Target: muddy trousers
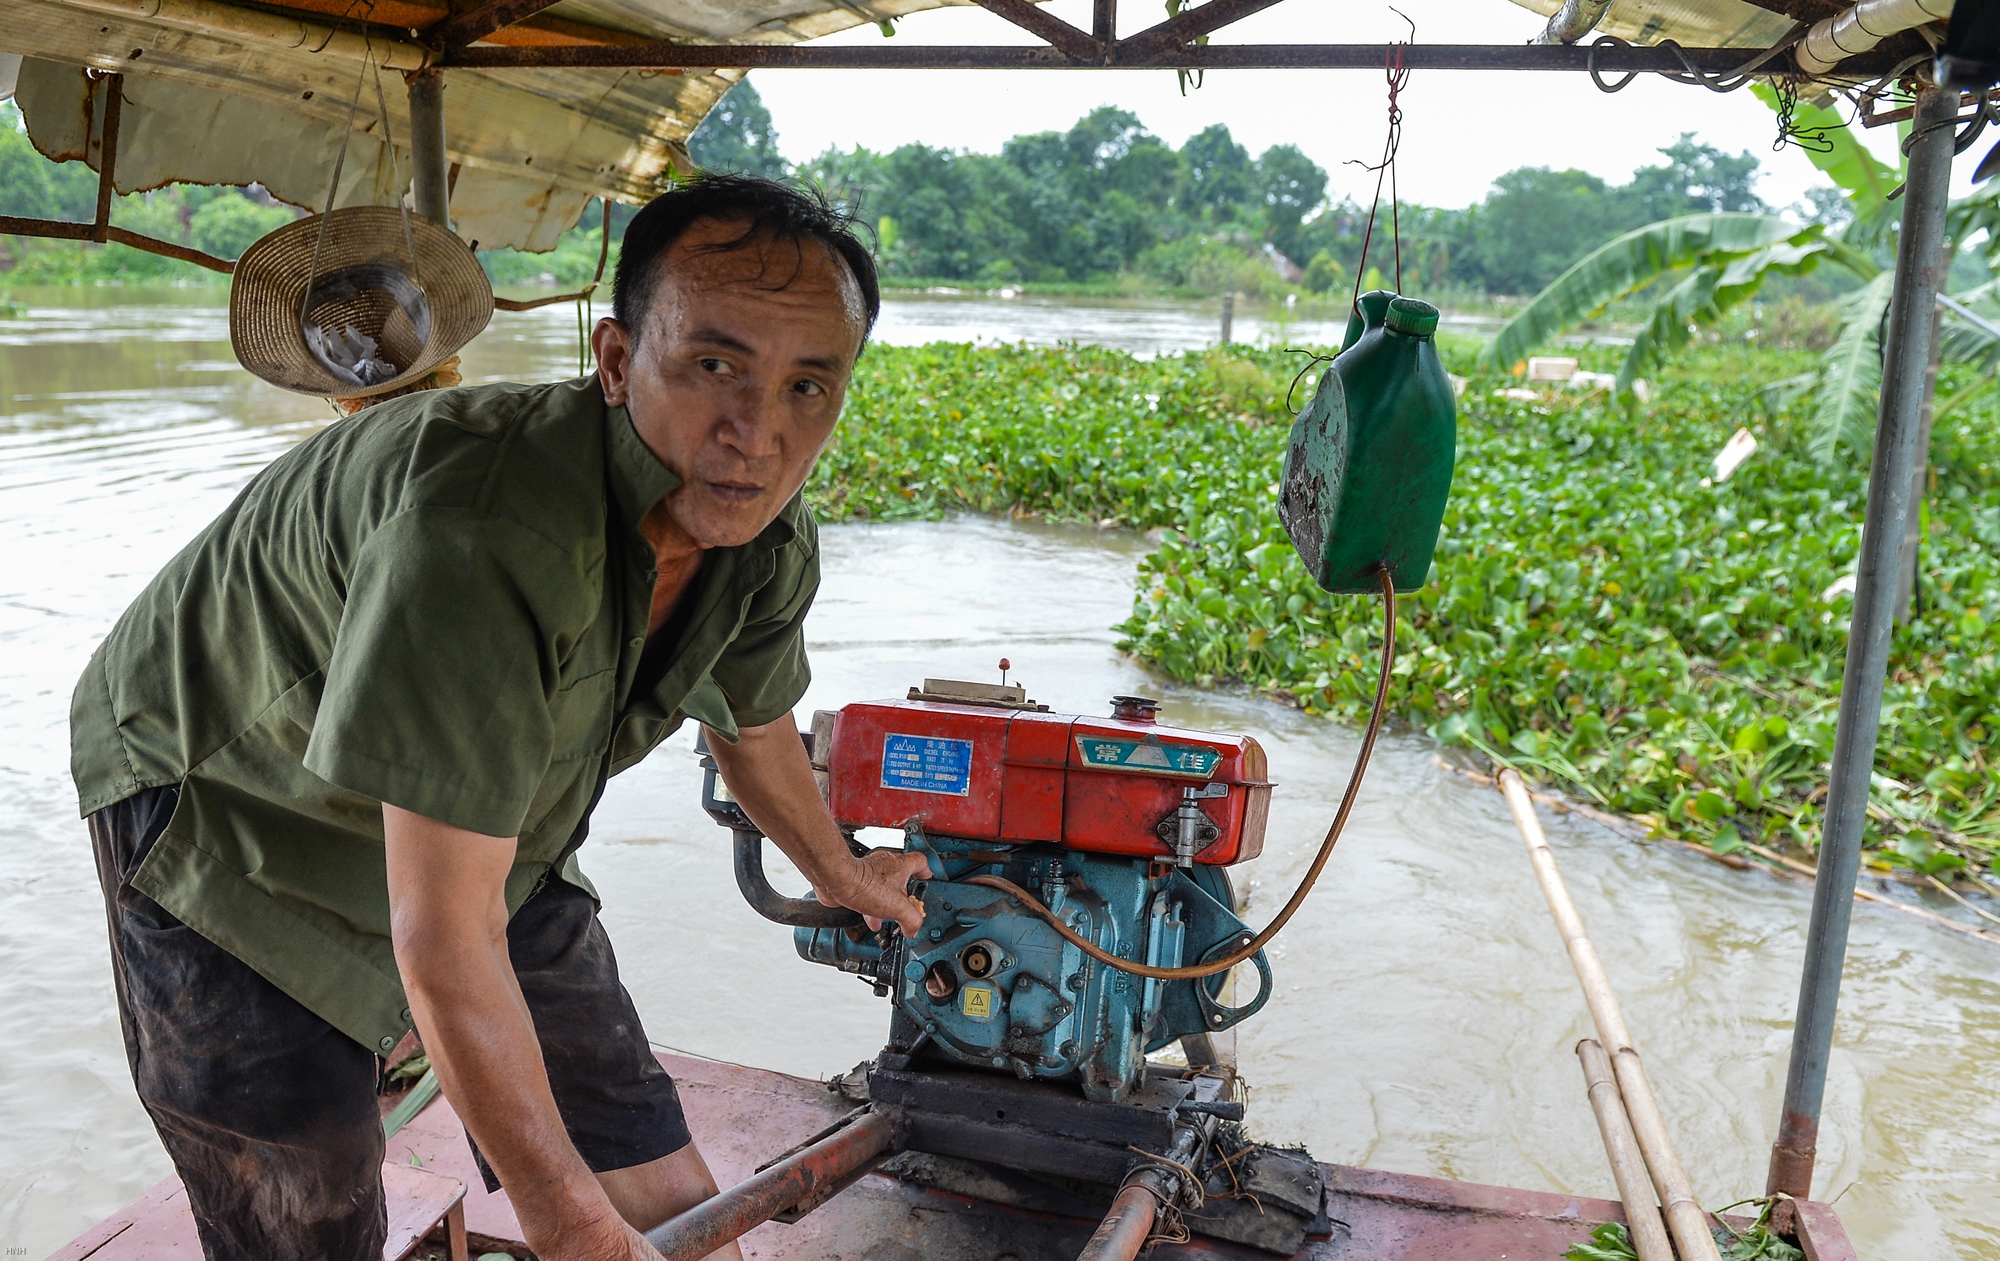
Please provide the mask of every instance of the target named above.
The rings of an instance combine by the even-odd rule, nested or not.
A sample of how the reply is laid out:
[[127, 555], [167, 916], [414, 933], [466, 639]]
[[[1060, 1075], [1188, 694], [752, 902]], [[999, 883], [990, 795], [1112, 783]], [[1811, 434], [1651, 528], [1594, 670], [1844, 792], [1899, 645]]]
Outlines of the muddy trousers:
[[[174, 812], [176, 788], [148, 789], [89, 816], [88, 823], [107, 906], [113, 973], [125, 1045], [137, 1091], [186, 1187], [207, 1261], [380, 1261], [388, 1227], [380, 1169], [385, 1150], [377, 1092], [381, 1059], [132, 887], [129, 880]], [[632, 1167], [678, 1151], [690, 1141], [673, 1081], [654, 1058], [587, 893], [551, 879], [508, 924], [510, 956], [536, 1027], [557, 1108], [585, 1163], [596, 1172]]]

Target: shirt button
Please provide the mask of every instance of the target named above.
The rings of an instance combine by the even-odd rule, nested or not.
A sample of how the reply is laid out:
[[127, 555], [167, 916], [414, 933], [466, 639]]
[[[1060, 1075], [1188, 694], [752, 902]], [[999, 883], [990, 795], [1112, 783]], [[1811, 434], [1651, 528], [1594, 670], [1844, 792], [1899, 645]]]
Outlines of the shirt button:
[[397, 1039], [391, 1036], [384, 1036], [380, 1041], [379, 1045], [384, 1052], [392, 1050], [396, 1044]]
[[407, 1007], [400, 1012], [400, 1018], [406, 1023], [411, 1023], [413, 1019], [411, 1009]]
[[642, 637], [634, 637], [628, 641], [628, 646], [635, 649], [643, 648], [646, 640]]

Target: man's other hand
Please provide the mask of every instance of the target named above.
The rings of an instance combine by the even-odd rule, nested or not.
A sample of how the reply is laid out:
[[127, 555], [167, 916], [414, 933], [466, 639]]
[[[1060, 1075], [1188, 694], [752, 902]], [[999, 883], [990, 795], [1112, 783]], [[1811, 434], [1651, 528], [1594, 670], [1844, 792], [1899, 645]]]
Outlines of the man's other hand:
[[[561, 1255], [596, 1261], [660, 1261], [661, 1255], [639, 1231], [615, 1215], [611, 1215], [561, 1241], [566, 1250]], [[718, 1252], [716, 1256], [731, 1255], [740, 1258], [740, 1252]]]
[[879, 930], [884, 920], [896, 921], [906, 938], [918, 936], [926, 913], [922, 903], [908, 892], [909, 881], [929, 878], [932, 874], [928, 860], [923, 854], [881, 849], [851, 860], [827, 886], [814, 881], [814, 893], [822, 903], [844, 907], [861, 913], [871, 929]]

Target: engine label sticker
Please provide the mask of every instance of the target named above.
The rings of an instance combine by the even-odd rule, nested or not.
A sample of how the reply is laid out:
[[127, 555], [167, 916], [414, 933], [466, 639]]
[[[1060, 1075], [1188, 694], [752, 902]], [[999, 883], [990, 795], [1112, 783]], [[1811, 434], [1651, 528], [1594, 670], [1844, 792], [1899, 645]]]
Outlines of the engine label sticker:
[[894, 733], [885, 736], [881, 781], [882, 787], [945, 795], [969, 796], [973, 741]]
[[993, 1013], [994, 991], [989, 987], [982, 985], [966, 986], [961, 992], [961, 1012], [968, 1018], [984, 1021], [990, 1019]]
[[1093, 767], [1155, 774], [1210, 778], [1221, 760], [1221, 752], [1209, 747], [1166, 743], [1153, 736], [1132, 740], [1078, 735], [1077, 745], [1084, 764]]

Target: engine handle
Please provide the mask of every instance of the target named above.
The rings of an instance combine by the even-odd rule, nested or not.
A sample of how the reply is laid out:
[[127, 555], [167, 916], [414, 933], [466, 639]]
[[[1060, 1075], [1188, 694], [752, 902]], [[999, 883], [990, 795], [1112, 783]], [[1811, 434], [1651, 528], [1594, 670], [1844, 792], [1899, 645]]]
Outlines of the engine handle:
[[809, 895], [804, 898], [791, 898], [778, 893], [769, 882], [763, 867], [763, 834], [756, 829], [732, 829], [734, 840], [734, 871], [739, 890], [752, 909], [773, 922], [794, 927], [843, 929], [864, 926], [863, 916], [847, 908], [825, 905]]

